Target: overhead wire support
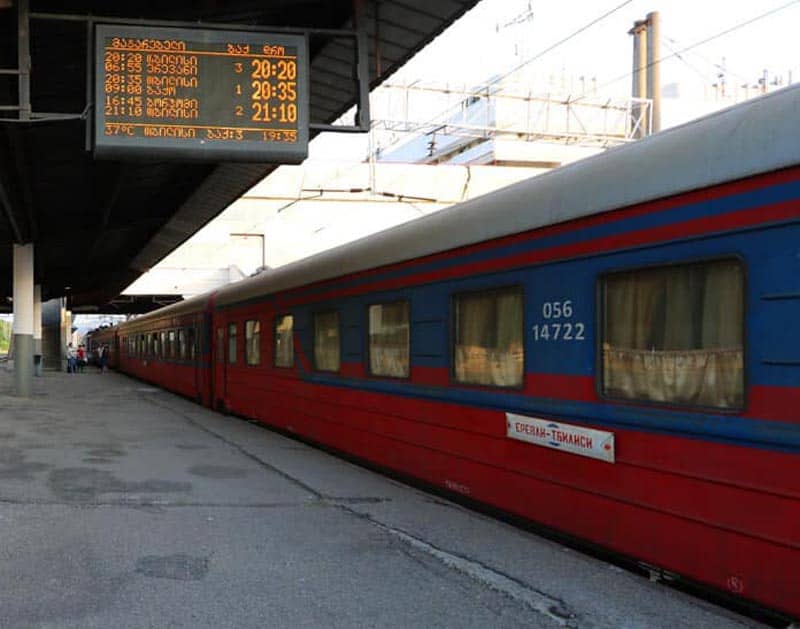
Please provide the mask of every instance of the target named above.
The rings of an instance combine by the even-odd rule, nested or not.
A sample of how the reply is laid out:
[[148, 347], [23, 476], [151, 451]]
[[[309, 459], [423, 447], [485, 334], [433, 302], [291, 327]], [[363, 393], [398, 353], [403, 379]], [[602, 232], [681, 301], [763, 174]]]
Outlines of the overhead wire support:
[[[797, 4], [800, 3], [800, 0], [791, 0], [791, 1], [760, 14], [743, 22], [737, 24], [687, 46], [668, 55], [663, 56], [647, 65], [648, 68], [653, 65], [659, 64], [669, 59], [678, 57], [680, 55], [693, 49], [745, 27]], [[628, 72], [600, 85], [597, 89], [600, 90], [632, 76], [632, 72]], [[584, 95], [576, 98], [578, 100], [587, 97]]]

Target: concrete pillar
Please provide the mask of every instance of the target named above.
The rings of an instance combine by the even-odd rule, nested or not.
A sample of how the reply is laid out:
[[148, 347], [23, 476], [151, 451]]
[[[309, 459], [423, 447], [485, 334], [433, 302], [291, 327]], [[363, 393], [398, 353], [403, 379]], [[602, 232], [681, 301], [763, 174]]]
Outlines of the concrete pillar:
[[41, 285], [37, 283], [34, 287], [34, 301], [33, 312], [34, 322], [33, 333], [34, 355], [34, 372], [36, 376], [41, 376], [43, 367], [42, 330], [42, 314]]
[[34, 325], [34, 244], [15, 245], [13, 247], [13, 324], [15, 376], [16, 394], [21, 397], [30, 397], [32, 388], [34, 345], [33, 341]]
[[647, 16], [647, 96], [652, 101], [652, 134], [661, 131], [661, 89], [660, 66], [661, 57], [660, 48], [660, 18], [658, 12], [650, 12]]

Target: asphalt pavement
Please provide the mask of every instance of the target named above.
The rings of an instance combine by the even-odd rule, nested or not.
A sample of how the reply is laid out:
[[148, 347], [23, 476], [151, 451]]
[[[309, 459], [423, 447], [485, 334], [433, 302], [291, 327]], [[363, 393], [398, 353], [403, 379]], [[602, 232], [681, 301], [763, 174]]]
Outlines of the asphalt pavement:
[[0, 628], [114, 628], [477, 627], [715, 628], [760, 626], [751, 620], [403, 484], [246, 421], [215, 413], [190, 401], [121, 375], [90, 370], [83, 374], [47, 373], [36, 381], [32, 400], [12, 396], [13, 373], [0, 371]]

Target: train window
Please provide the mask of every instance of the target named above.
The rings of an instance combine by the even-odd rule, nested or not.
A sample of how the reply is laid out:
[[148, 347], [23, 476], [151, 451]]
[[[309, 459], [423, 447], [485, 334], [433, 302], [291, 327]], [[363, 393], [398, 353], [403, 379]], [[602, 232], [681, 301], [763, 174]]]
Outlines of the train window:
[[160, 348], [159, 337], [158, 333], [152, 333], [152, 354], [155, 358], [160, 356]]
[[228, 325], [228, 362], [231, 364], [235, 364], [237, 359], [237, 323], [232, 323]]
[[216, 359], [218, 364], [224, 363], [225, 343], [225, 332], [223, 327], [219, 327], [217, 330], [217, 354]]
[[340, 345], [339, 316], [338, 312], [327, 312], [314, 314], [314, 365], [317, 370], [337, 372], [340, 367]]
[[187, 356], [186, 333], [186, 329], [180, 329], [178, 332], [179, 356], [180, 360], [186, 360]]
[[256, 320], [247, 320], [245, 323], [245, 356], [247, 365], [255, 366], [260, 364], [260, 322]]
[[176, 357], [176, 334], [175, 330], [170, 330], [168, 333], [168, 349], [167, 354], [168, 358], [173, 359]]
[[160, 357], [165, 360], [168, 356], [167, 337], [167, 332], [163, 330], [160, 334]]
[[370, 305], [368, 311], [369, 325], [369, 370], [372, 375], [405, 378], [410, 376], [410, 346], [409, 305], [407, 301], [391, 303]]
[[187, 343], [189, 360], [194, 361], [196, 358], [196, 334], [194, 326], [187, 328]]
[[454, 378], [459, 383], [505, 387], [520, 387], [523, 383], [524, 358], [523, 341], [523, 293], [521, 287], [457, 295], [454, 299], [454, 345]]
[[602, 393], [609, 397], [654, 402], [729, 409], [742, 408], [744, 401], [743, 338], [744, 316], [744, 270], [740, 261], [727, 259], [618, 272], [602, 277]]
[[293, 315], [283, 315], [277, 317], [275, 321], [274, 332], [274, 365], [277, 367], [294, 367], [293, 336]]

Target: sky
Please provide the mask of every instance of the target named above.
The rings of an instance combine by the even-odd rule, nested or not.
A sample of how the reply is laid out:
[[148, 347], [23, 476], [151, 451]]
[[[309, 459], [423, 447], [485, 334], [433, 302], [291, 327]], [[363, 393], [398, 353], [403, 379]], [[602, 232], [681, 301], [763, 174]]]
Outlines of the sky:
[[[632, 39], [627, 33], [635, 20], [642, 19], [653, 10], [661, 14], [663, 53], [671, 53], [670, 48], [678, 50], [734, 27], [770, 10], [786, 7], [774, 14], [699, 46], [683, 55], [684, 60], [667, 60], [662, 67], [664, 84], [674, 80], [701, 81], [714, 77], [718, 69], [713, 65], [725, 59], [729, 71], [745, 78], [756, 79], [764, 68], [785, 72], [791, 68], [800, 69], [800, 52], [795, 33], [800, 17], [800, 2], [790, 3], [786, 0], [760, 0], [756, 2], [736, 2], [716, 0], [631, 0], [563, 0], [559, 2], [540, 0], [484, 0], [406, 66], [401, 73], [418, 78], [425, 76], [441, 80], [479, 82], [482, 76], [504, 71], [508, 65], [506, 59], [521, 39], [525, 58], [532, 57], [608, 12], [613, 13], [533, 62], [530, 67], [544, 74], [560, 72], [564, 67], [574, 73], [596, 76], [604, 82], [630, 72]], [[517, 26], [511, 23], [530, 8], [533, 19]], [[627, 93], [630, 79], [619, 82], [618, 88]]]
[[[708, 101], [723, 73], [728, 93], [746, 84], [753, 87], [766, 69], [770, 81], [779, 76], [784, 81], [800, 81], [800, 40], [795, 33], [800, 20], [800, 0], [759, 0], [755, 3], [715, 0], [549, 0], [484, 0], [414, 57], [406, 66], [387, 80], [393, 84], [407, 84], [415, 81], [464, 86], [477, 86], [520, 65], [524, 67], [507, 78], [546, 92], [553, 82], [577, 89], [580, 76], [603, 92], [619, 97], [631, 94], [632, 37], [628, 33], [635, 20], [644, 19], [650, 11], [659, 11], [661, 19], [662, 47], [661, 79], [665, 97], [662, 113], [665, 127], [683, 122], [713, 109]], [[318, 137], [311, 145], [311, 158], [323, 160], [347, 157], [363, 160], [365, 152], [363, 138], [338, 135]]]

